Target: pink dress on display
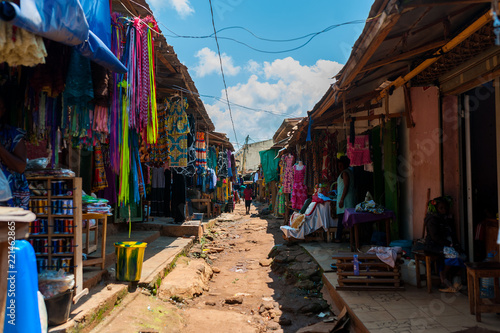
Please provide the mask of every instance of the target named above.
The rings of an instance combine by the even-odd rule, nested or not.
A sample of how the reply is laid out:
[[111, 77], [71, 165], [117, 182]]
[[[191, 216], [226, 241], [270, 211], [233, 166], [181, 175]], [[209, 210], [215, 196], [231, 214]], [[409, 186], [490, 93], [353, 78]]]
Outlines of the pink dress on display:
[[305, 169], [306, 169], [305, 165], [300, 169], [298, 169], [298, 165], [293, 166], [294, 174], [294, 181], [291, 201], [292, 203], [292, 208], [295, 209], [300, 210], [304, 204], [307, 198], [307, 188], [304, 183], [305, 177]]
[[292, 191], [294, 180], [294, 161], [295, 159], [293, 155], [289, 154], [284, 157], [284, 165], [285, 171], [284, 169], [283, 186], [283, 193], [291, 193]]

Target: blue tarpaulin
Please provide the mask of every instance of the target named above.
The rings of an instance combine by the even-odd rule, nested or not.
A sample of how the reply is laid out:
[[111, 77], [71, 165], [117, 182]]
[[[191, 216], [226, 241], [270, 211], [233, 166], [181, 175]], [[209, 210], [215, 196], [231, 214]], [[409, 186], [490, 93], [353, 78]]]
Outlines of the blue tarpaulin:
[[[10, 22], [14, 25], [46, 38], [66, 45], [73, 46], [84, 56], [110, 70], [119, 73], [126, 73], [127, 69], [114, 55], [106, 44], [110, 38], [104, 42], [90, 30], [86, 14], [88, 14], [91, 22], [97, 22], [106, 12], [106, 6], [102, 4], [86, 5], [86, 12], [78, 0], [53, 0], [49, 1], [37, 0], [21, 0], [20, 5], [5, 1], [0, 1], [0, 19]], [[107, 39], [105, 31], [112, 29], [109, 24], [107, 29], [105, 28], [106, 21], [97, 26], [98, 33]], [[107, 21], [110, 21], [109, 7], [108, 3]], [[107, 0], [98, 0], [99, 4]]]

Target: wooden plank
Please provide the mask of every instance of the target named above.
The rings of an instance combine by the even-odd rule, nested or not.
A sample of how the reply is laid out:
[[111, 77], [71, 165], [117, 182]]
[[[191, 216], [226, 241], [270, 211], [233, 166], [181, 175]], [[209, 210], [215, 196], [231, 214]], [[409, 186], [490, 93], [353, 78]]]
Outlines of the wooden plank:
[[445, 5], [452, 6], [450, 5], [468, 4], [468, 5], [472, 4], [476, 4], [491, 3], [491, 0], [406, 0], [402, 1], [401, 5], [406, 8], [425, 7], [429, 7], [436, 6]]
[[359, 283], [374, 283], [378, 284], [385, 283], [392, 284], [396, 283], [400, 283], [402, 281], [399, 279], [394, 279], [386, 278], [388, 279], [380, 278], [373, 279], [367, 278], [345, 278], [341, 280], [344, 284]]
[[381, 91], [377, 101], [383, 99], [389, 92], [391, 90], [398, 88], [422, 72], [441, 58], [443, 54], [447, 53], [464, 41], [481, 28], [492, 20], [491, 10], [488, 10], [487, 12], [452, 39], [437, 52], [433, 54], [433, 56], [424, 61], [410, 72], [405, 75], [398, 78], [388, 86]]
[[359, 72], [361, 73], [369, 71], [398, 61], [407, 59], [416, 55], [441, 47], [447, 43], [447, 40], [439, 40], [422, 46], [400, 54], [391, 57], [387, 57], [379, 61], [367, 65]]
[[386, 286], [339, 286], [334, 288], [337, 290], [350, 291], [404, 291], [405, 289], [404, 287]]
[[[383, 272], [362, 272], [360, 271], [358, 276], [369, 276], [378, 277], [383, 276], [381, 277], [396, 276], [400, 277], [400, 273], [398, 272], [389, 272], [391, 271]], [[357, 276], [353, 274], [355, 273], [354, 272], [337, 272], [337, 275], [340, 276]]]
[[156, 53], [158, 58], [163, 65], [170, 71], [168, 72], [174, 73], [178, 73], [178, 72], [172, 65], [165, 57], [162, 52], [158, 50]]
[[[367, 34], [362, 35], [363, 40], [360, 42], [361, 46], [351, 52], [351, 56], [343, 69], [341, 77], [339, 78], [337, 86], [344, 88], [348, 87], [378, 48], [398, 21], [402, 14], [399, 13], [388, 15], [382, 12], [381, 16], [374, 22], [374, 26], [369, 30]], [[335, 101], [333, 88], [324, 104], [320, 106], [315, 115], [315, 118], [319, 117], [331, 107]], [[394, 1], [388, 5], [387, 11], [391, 12], [396, 6], [398, 2]]]

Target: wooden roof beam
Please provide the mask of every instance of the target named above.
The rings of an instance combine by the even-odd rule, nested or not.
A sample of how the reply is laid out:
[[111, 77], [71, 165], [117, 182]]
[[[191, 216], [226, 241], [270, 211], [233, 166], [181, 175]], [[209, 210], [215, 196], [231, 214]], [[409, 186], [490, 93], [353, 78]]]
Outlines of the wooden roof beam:
[[470, 4], [492, 3], [491, 2], [491, 0], [406, 0], [402, 1], [401, 5], [407, 8], [419, 7], [423, 7], [423, 6], [427, 7], [432, 6], [447, 5]]
[[422, 72], [440, 59], [442, 55], [447, 53], [464, 41], [481, 28], [492, 20], [491, 10], [489, 10], [461, 32], [441, 48], [441, 49], [434, 53], [432, 57], [426, 60], [419, 65], [407, 74], [403, 76], [401, 76], [381, 91], [379, 96], [377, 97], [377, 101], [379, 101], [389, 94], [390, 91], [400, 87]]
[[165, 57], [161, 52], [155, 52], [157, 56], [160, 61], [169, 71], [169, 72], [174, 73], [178, 73], [178, 72], [172, 65]]
[[444, 46], [448, 42], [445, 40], [441, 40], [432, 42], [422, 46], [400, 54], [390, 57], [385, 58], [379, 61], [366, 65], [359, 73], [367, 72], [386, 65], [403, 60], [407, 59], [416, 55]]
[[[401, 16], [400, 11], [393, 14], [390, 13], [397, 9], [397, 1], [392, 1], [387, 5], [386, 10], [389, 14], [382, 12], [381, 16], [373, 22], [375, 26], [366, 33], [357, 50], [353, 50], [352, 54], [344, 68], [338, 82], [336, 85], [342, 88], [348, 87], [378, 48], [398, 21]], [[329, 96], [325, 101], [325, 102], [315, 113], [315, 118], [319, 117], [331, 107], [335, 102], [335, 91], [331, 90]]]

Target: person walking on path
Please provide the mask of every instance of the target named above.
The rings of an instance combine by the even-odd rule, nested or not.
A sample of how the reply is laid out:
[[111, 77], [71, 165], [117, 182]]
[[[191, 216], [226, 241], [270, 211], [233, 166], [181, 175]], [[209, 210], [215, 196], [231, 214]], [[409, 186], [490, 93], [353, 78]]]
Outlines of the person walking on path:
[[250, 211], [250, 206], [252, 202], [252, 190], [250, 186], [247, 186], [244, 190], [244, 197], [245, 201], [246, 215], [248, 215]]

